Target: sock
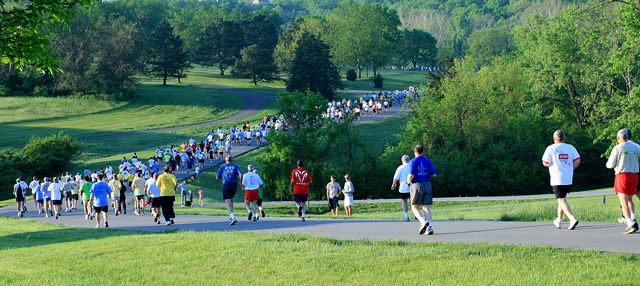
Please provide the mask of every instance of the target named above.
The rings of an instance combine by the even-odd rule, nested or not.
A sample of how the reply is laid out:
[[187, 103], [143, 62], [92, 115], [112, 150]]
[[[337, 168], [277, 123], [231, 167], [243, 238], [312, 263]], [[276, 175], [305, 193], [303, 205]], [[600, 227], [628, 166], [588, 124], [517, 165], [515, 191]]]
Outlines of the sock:
[[404, 212], [405, 218], [409, 218], [409, 216], [408, 212]]
[[631, 219], [634, 220], [636, 220], [636, 214], [634, 213], [631, 214]]
[[630, 226], [634, 225], [633, 224], [633, 221], [631, 219], [627, 219], [625, 220], [627, 225]]
[[262, 208], [264, 207], [260, 206], [257, 208], [261, 211], [264, 209]]
[[569, 220], [572, 221], [576, 221], [575, 217], [573, 216], [568, 216]]
[[297, 203], [295, 204], [298, 209], [299, 209], [301, 205]]
[[306, 203], [302, 208], [302, 216], [300, 217], [305, 218], [306, 210]]
[[419, 216], [421, 217], [418, 217], [418, 219], [421, 225], [425, 223], [426, 221], [423, 217]]
[[230, 213], [230, 218], [234, 218], [235, 216], [233, 212]]

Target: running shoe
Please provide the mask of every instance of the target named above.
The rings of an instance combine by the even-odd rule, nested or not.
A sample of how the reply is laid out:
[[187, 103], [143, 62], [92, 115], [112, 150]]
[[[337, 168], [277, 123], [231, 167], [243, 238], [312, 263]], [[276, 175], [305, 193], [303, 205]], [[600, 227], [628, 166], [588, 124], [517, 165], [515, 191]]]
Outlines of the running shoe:
[[301, 216], [302, 214], [302, 206], [298, 206], [298, 216]]
[[118, 216], [119, 215], [119, 211], [116, 211], [115, 214], [115, 216]]
[[554, 224], [556, 228], [561, 229], [562, 224], [562, 220], [561, 220], [557, 218], [553, 221], [553, 225]]
[[109, 226], [108, 221], [105, 221], [105, 228], [108, 228]]
[[637, 232], [639, 229], [637, 222], [634, 220], [634, 224], [632, 226]]
[[171, 221], [167, 221], [165, 224], [165, 226], [167, 226], [171, 225]]
[[[577, 220], [570, 222], [569, 228], [567, 229], [571, 230], [574, 230], [577, 225], [578, 225], [579, 221]], [[636, 229], [637, 231], [637, 228]]]
[[429, 222], [425, 221], [425, 223], [423, 223], [419, 229], [419, 235], [423, 235], [426, 231], [429, 226]]
[[251, 220], [256, 221], [259, 219], [257, 217], [252, 217], [254, 218]]
[[433, 229], [431, 225], [429, 225], [429, 227], [427, 229], [427, 235], [432, 235], [434, 233]]
[[88, 220], [89, 218], [89, 216], [87, 215], [85, 215], [85, 220]]
[[135, 214], [139, 216], [140, 216], [140, 214], [137, 210], [133, 212], [135, 213]]
[[154, 222], [158, 222], [159, 218], [158, 214], [157, 216], [156, 214], [154, 217]]
[[17, 212], [17, 217], [21, 217], [22, 213], [23, 212]]
[[625, 218], [624, 217], [620, 217], [617, 219], [619, 223], [624, 224], [625, 222]]
[[230, 225], [233, 225], [237, 223], [237, 220], [234, 218], [230, 218]]
[[255, 217], [256, 222], [258, 219], [259, 221], [259, 217], [257, 214]]
[[410, 220], [407, 216], [404, 220], [404, 221], [409, 222]]
[[301, 219], [301, 222], [305, 222], [305, 218], [303, 216]]
[[143, 210], [141, 213], [142, 216], [145, 216], [145, 212]]
[[56, 213], [55, 219], [56, 218], [57, 220], [59, 216], [60, 215]]
[[172, 217], [170, 220], [171, 224], [175, 224], [174, 220], [173, 219]]
[[261, 210], [261, 214], [263, 218], [265, 217], [265, 213], [264, 210]]
[[630, 234], [636, 232], [636, 229], [632, 226], [628, 226], [624, 231], [623, 233], [626, 234]]
[[253, 214], [252, 216], [252, 212], [249, 212], [248, 215], [248, 220], [252, 220]]
[[51, 217], [52, 216], [54, 215], [52, 210], [49, 211]]

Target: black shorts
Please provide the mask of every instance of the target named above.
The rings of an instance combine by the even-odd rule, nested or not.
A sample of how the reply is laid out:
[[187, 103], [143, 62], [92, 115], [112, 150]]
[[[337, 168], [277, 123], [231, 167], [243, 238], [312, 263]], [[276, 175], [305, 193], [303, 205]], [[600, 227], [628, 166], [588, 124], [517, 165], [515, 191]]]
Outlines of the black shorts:
[[77, 194], [72, 194], [72, 199], [74, 200], [78, 200], [79, 199], [79, 195]]
[[258, 199], [257, 202], [257, 206], [262, 206], [262, 202], [263, 200], [262, 199]]
[[135, 198], [136, 196], [136, 200], [143, 200], [145, 196], [143, 195], [136, 195]]
[[25, 201], [25, 197], [21, 195], [17, 195], [19, 196], [16, 196], [16, 202], [23, 202]]
[[336, 197], [330, 198], [328, 201], [328, 208], [331, 210], [338, 208], [339, 208], [339, 201], [337, 195]]
[[552, 186], [554, 194], [557, 199], [566, 198], [567, 194], [570, 193], [571, 187], [571, 185], [558, 185], [556, 186]]
[[294, 201], [297, 202], [304, 202], [308, 201], [308, 194], [294, 194]]
[[151, 198], [151, 207], [154, 208], [160, 208], [161, 206], [161, 201], [160, 197], [154, 197], [156, 198]]
[[55, 205], [62, 205], [62, 200], [52, 200], [52, 204]]
[[107, 213], [108, 211], [108, 206], [98, 207], [95, 206], [93, 207], [95, 211], [97, 214], [101, 212]]
[[407, 199], [411, 198], [410, 197], [410, 193], [398, 193], [400, 194], [400, 198], [404, 200]]
[[237, 191], [237, 184], [223, 184], [223, 199], [225, 200], [229, 199], [233, 199]]
[[44, 202], [44, 200], [38, 200], [36, 201], [40, 204], [43, 204]]

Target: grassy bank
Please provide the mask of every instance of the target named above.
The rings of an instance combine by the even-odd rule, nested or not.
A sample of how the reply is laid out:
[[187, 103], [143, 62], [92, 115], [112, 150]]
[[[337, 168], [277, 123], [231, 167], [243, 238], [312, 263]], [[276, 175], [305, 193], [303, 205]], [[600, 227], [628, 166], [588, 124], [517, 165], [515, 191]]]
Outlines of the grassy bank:
[[101, 106], [99, 101], [92, 104], [99, 107], [84, 106], [85, 113], [81, 114], [68, 113], [61, 117], [9, 122], [0, 124], [0, 130], [4, 134], [0, 140], [0, 146], [26, 143], [32, 136], [43, 137], [63, 131], [67, 135], [78, 139], [127, 132], [185, 125], [215, 120], [230, 116], [244, 106], [244, 100], [241, 96], [213, 89], [207, 88], [173, 84], [164, 87], [154, 81], [144, 81], [139, 87], [136, 99], [122, 106], [116, 105], [111, 108], [108, 104]]
[[[503, 284], [535, 285], [558, 284], [628, 284], [640, 265], [638, 255], [565, 250], [548, 247], [508, 246], [480, 244], [409, 243], [400, 241], [383, 241], [379, 242], [340, 240], [303, 235], [235, 232], [182, 232], [150, 233], [130, 231], [77, 229], [27, 220], [18, 220], [1, 217], [0, 222], [0, 266], [3, 270], [0, 281], [4, 285], [30, 285], [46, 283], [69, 285], [137, 285], [150, 282], [160, 285], [257, 284], [302, 285], [335, 284], [386, 285], [395, 284]], [[51, 257], [59, 267], [48, 267]], [[42, 271], [34, 270], [35, 265], [43, 266]], [[569, 275], [560, 269], [571, 270]]]

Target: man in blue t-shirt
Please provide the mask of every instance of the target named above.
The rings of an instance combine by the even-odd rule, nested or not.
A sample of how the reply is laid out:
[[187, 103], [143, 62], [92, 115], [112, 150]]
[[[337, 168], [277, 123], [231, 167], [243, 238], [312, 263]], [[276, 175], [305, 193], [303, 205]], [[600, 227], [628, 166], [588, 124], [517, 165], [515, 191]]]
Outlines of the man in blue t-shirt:
[[91, 186], [90, 195], [90, 201], [93, 201], [93, 206], [96, 214], [95, 218], [97, 223], [96, 228], [100, 228], [100, 211], [104, 219], [105, 228], [109, 227], [107, 219], [107, 215], [109, 202], [109, 199], [112, 199], [111, 195], [112, 191], [108, 184], [103, 181], [103, 175], [98, 173], [98, 181]]
[[[407, 176], [406, 186], [410, 187], [411, 201], [411, 205], [413, 213], [420, 222], [419, 235], [423, 235], [426, 231], [428, 235], [433, 234], [433, 229], [430, 224], [432, 216], [429, 207], [433, 204], [432, 193], [432, 189], [430, 177], [436, 177], [436, 171], [430, 160], [422, 156], [423, 152], [423, 146], [419, 144], [413, 148], [415, 158], [410, 161], [406, 167], [411, 170]], [[420, 206], [422, 206], [424, 213], [424, 217], [420, 210]]]
[[238, 176], [242, 181], [242, 173], [240, 167], [234, 164], [232, 164], [233, 158], [231, 155], [227, 155], [225, 159], [226, 163], [222, 165], [219, 169], [216, 174], [216, 179], [222, 179], [223, 189], [223, 198], [226, 202], [229, 213], [230, 225], [234, 225], [237, 221], [234, 214], [233, 209], [233, 198], [236, 194], [238, 181]]

